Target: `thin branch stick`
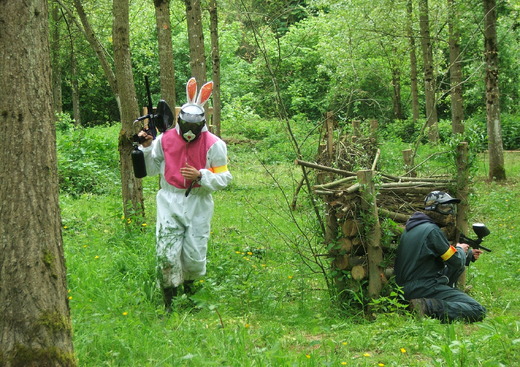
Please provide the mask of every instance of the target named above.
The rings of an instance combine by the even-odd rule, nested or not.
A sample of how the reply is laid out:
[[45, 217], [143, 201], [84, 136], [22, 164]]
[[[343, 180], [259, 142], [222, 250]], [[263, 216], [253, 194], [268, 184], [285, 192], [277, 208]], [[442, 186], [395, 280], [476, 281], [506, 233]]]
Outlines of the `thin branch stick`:
[[374, 171], [375, 171], [375, 170], [377, 163], [378, 160], [380, 156], [380, 149], [377, 149], [377, 152], [373, 162], [371, 170]]
[[333, 168], [326, 166], [321, 165], [314, 163], [304, 161], [297, 159], [296, 158], [295, 163], [295, 164], [311, 168], [319, 169], [320, 170], [335, 173], [346, 176], [356, 176], [356, 173], [348, 171]]
[[330, 188], [346, 183], [353, 181], [356, 179], [354, 176], [350, 176], [352, 177], [348, 177], [337, 180], [329, 183], [318, 185], [313, 186], [314, 189], [325, 189]]

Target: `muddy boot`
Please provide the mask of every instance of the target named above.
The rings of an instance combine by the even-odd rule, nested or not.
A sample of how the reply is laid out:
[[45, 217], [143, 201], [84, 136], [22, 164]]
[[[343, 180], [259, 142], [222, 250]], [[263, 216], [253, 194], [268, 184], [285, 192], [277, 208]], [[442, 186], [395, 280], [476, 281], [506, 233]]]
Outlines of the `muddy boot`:
[[171, 313], [172, 311], [172, 306], [173, 298], [177, 296], [177, 287], [167, 287], [162, 289], [164, 302], [166, 311], [167, 313]]
[[194, 294], [195, 292], [194, 286], [194, 282], [193, 280], [189, 280], [184, 282], [184, 292], [188, 297]]

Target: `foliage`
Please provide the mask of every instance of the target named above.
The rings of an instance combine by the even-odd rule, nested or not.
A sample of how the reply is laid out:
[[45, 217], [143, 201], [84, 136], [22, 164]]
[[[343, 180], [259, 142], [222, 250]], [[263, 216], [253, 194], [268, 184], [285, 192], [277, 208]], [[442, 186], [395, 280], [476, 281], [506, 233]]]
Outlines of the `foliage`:
[[[365, 1], [320, 0], [263, 2], [248, 0], [219, 2], [220, 30], [221, 91], [223, 110], [228, 111], [239, 107], [263, 118], [278, 118], [302, 116], [304, 120], [320, 120], [326, 111], [332, 111], [342, 120], [377, 118], [381, 124], [392, 124], [395, 118], [393, 110], [393, 84], [398, 81], [401, 91], [401, 103], [406, 119], [410, 116], [410, 67], [405, 4], [386, 0], [378, 0], [367, 6]], [[109, 88], [95, 55], [81, 33], [76, 30], [73, 21], [59, 23], [63, 37], [60, 45], [64, 111], [72, 113], [71, 80], [78, 81], [82, 124], [88, 126], [99, 125], [119, 119], [116, 101]], [[481, 32], [482, 14], [481, 5], [458, 4], [464, 79], [463, 89], [466, 120], [476, 119], [485, 112], [484, 94], [485, 90]], [[159, 100], [159, 74], [153, 2], [131, 3], [131, 43], [134, 78], [140, 103], [144, 105], [143, 75], [150, 75], [153, 100]], [[518, 58], [519, 41], [517, 34], [518, 8], [505, 1], [499, 8], [498, 31], [500, 46], [500, 74], [501, 110], [513, 116], [518, 113], [519, 75], [515, 62]], [[432, 34], [436, 35], [434, 42], [434, 53], [438, 90], [438, 110], [440, 119], [450, 119], [449, 64], [446, 20], [450, 16], [445, 2], [432, 1], [430, 5]], [[172, 2], [171, 6], [177, 97], [180, 104], [184, 99], [184, 85], [190, 74], [183, 2]], [[111, 3], [84, 1], [84, 6], [98, 38], [109, 56], [112, 52], [111, 35]], [[204, 11], [205, 39], [209, 40], [208, 17]], [[417, 32], [418, 10], [414, 8], [413, 30]], [[72, 54], [77, 62], [77, 74], [72, 74]], [[420, 51], [416, 49], [419, 65], [421, 70]], [[206, 41], [206, 55], [211, 50]], [[421, 90], [422, 78], [420, 74], [418, 82]], [[208, 76], [212, 63], [208, 62]]]
[[120, 180], [119, 175], [119, 159], [117, 147], [117, 125], [101, 127], [95, 129], [72, 126], [69, 115], [63, 115], [57, 124], [58, 128], [57, 142], [58, 156], [58, 173], [61, 192], [76, 196], [84, 193], [101, 194], [112, 192]]
[[509, 150], [520, 150], [520, 117], [517, 115], [501, 114], [502, 135], [503, 145], [504, 149]]

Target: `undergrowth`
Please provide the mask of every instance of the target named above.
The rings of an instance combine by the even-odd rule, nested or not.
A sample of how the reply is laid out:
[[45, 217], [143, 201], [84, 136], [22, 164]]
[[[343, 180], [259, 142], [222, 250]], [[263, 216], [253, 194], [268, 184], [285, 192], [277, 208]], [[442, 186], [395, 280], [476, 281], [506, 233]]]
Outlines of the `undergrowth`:
[[[146, 202], [146, 222], [140, 225], [122, 216], [121, 202], [117, 180], [117, 129], [108, 127], [62, 133], [60, 144], [62, 172], [72, 172], [71, 161], [65, 148], [69, 148], [83, 167], [76, 172], [79, 177], [74, 186], [64, 183], [61, 198], [64, 243], [68, 272], [68, 285], [74, 332], [75, 349], [80, 366], [446, 366], [513, 366], [520, 358], [520, 298], [517, 286], [520, 276], [518, 243], [520, 223], [516, 211], [520, 204], [520, 158], [517, 153], [506, 154], [506, 169], [510, 179], [506, 183], [486, 182], [486, 155], [479, 155], [473, 179], [470, 220], [486, 223], [492, 233], [484, 240], [493, 251], [471, 266], [467, 276], [472, 295], [488, 308], [488, 315], [483, 322], [468, 325], [460, 323], [446, 325], [430, 319], [418, 319], [402, 310], [392, 297], [374, 301], [380, 310], [370, 322], [356, 309], [340, 309], [332, 297], [319, 266], [314, 266], [295, 251], [295, 245], [320, 244], [320, 234], [304, 190], [299, 194], [295, 211], [287, 210], [301, 176], [301, 169], [283, 154], [255, 149], [255, 143], [245, 149], [243, 145], [229, 144], [230, 169], [235, 181], [225, 190], [214, 194], [215, 210], [209, 247], [207, 275], [196, 282], [197, 292], [193, 299], [178, 297], [172, 316], [165, 315], [155, 279], [154, 239], [156, 177], [143, 179]], [[402, 143], [389, 140], [382, 149], [381, 161], [396, 169]], [[434, 171], [443, 166], [442, 160], [426, 164]], [[420, 152], [426, 158], [432, 151], [424, 146]], [[84, 176], [96, 177], [95, 183], [88, 183]]]

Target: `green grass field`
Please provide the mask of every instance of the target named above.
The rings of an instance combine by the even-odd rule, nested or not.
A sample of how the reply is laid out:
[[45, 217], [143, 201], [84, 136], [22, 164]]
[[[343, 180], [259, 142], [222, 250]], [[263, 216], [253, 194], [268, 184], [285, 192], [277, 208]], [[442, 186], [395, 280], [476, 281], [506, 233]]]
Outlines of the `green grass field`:
[[484, 242], [494, 250], [471, 266], [467, 278], [474, 297], [487, 307], [488, 315], [484, 322], [472, 324], [444, 324], [428, 319], [421, 320], [394, 308], [370, 321], [356, 310], [341, 309], [331, 300], [321, 269], [303, 260], [294, 249], [320, 242], [315, 221], [302, 195], [294, 212], [288, 209], [301, 169], [291, 163], [266, 162], [265, 156], [254, 154], [252, 148], [229, 145], [230, 167], [235, 179], [227, 190], [214, 194], [215, 211], [209, 248], [207, 275], [196, 283], [198, 291], [193, 302], [181, 296], [176, 302], [174, 314], [164, 315], [161, 296], [155, 282], [154, 238], [156, 177], [145, 178], [146, 224], [138, 227], [130, 224], [132, 218], [123, 218], [117, 183], [104, 193], [62, 194], [61, 199], [65, 253], [67, 262], [69, 296], [74, 329], [74, 343], [79, 366], [440, 366], [516, 366], [520, 360], [520, 261], [520, 218], [520, 153], [507, 153], [506, 158], [507, 183], [486, 182], [485, 156], [480, 156], [473, 182], [470, 219], [486, 223], [492, 232]]

